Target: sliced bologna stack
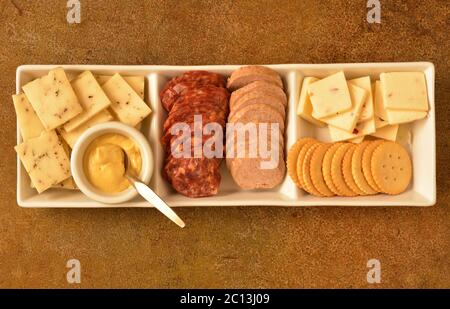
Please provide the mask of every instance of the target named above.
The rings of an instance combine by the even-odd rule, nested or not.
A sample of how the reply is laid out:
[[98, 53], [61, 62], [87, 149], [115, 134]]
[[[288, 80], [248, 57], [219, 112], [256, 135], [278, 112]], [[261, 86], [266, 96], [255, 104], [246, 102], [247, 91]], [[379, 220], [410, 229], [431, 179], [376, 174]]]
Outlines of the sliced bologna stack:
[[[280, 184], [284, 178], [286, 170], [284, 158], [284, 132], [287, 100], [282, 81], [278, 73], [271, 69], [261, 66], [245, 66], [235, 71], [228, 80], [227, 87], [233, 92], [230, 99], [230, 113], [227, 122], [235, 124], [241, 123], [245, 125], [249, 123], [255, 123], [258, 131], [258, 138], [254, 140], [246, 136], [244, 141], [239, 141], [236, 134], [227, 135], [227, 166], [235, 182], [243, 189], [270, 189]], [[278, 141], [273, 141], [278, 147], [277, 158], [271, 158], [278, 162], [270, 168], [261, 166], [261, 162], [268, 161], [267, 157], [262, 157], [259, 148], [260, 139], [265, 137], [270, 151], [272, 143], [271, 136], [276, 136]], [[272, 124], [278, 124], [280, 129], [272, 135]], [[237, 154], [238, 143], [245, 149], [245, 153]], [[249, 151], [252, 147], [257, 150], [256, 155], [251, 155]], [[266, 122], [266, 127], [259, 125]], [[232, 142], [234, 147], [230, 148]], [[259, 132], [263, 130], [268, 132]]]
[[[174, 143], [178, 136], [172, 135], [170, 130], [172, 126], [178, 123], [185, 123], [190, 126], [192, 133], [191, 145], [194, 145], [193, 133], [194, 127], [194, 116], [202, 115], [202, 127], [211, 122], [218, 123], [224, 130], [229, 110], [229, 93], [225, 86], [225, 80], [219, 74], [203, 71], [189, 71], [170, 80], [160, 93], [161, 103], [168, 112], [168, 116], [164, 123], [161, 141], [166, 153], [165, 165], [163, 169], [163, 175], [171, 184], [174, 189], [181, 194], [191, 198], [212, 196], [218, 193], [221, 177], [219, 171], [221, 158], [194, 157], [191, 149], [191, 157], [175, 158], [171, 153]], [[203, 136], [201, 143], [201, 147], [210, 136]]]

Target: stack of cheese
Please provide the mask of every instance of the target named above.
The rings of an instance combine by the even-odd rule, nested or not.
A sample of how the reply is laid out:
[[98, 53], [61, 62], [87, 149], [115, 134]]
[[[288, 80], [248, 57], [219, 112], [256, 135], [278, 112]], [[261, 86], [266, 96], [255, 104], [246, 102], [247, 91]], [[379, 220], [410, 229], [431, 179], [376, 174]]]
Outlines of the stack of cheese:
[[380, 74], [380, 80], [372, 84], [369, 76], [362, 77], [346, 81], [345, 74], [341, 71], [321, 80], [314, 77], [304, 77], [297, 112], [299, 116], [313, 124], [323, 127], [327, 125], [332, 142], [347, 140], [358, 144], [368, 135], [394, 141], [396, 140], [399, 124], [407, 123], [426, 117], [428, 109], [427, 91], [425, 77], [422, 72], [397, 72]]
[[32, 185], [40, 193], [52, 187], [72, 189], [76, 188], [70, 173], [70, 151], [81, 134], [93, 125], [115, 119], [131, 126], [138, 126], [144, 118], [150, 114], [151, 110], [143, 100], [144, 88], [144, 77], [130, 77], [124, 78], [118, 74], [111, 76], [95, 76], [89, 71], [84, 71], [70, 82], [62, 68], [56, 68], [43, 77], [33, 80], [22, 87], [24, 93], [13, 95], [13, 100], [23, 141], [14, 148], [31, 179]]

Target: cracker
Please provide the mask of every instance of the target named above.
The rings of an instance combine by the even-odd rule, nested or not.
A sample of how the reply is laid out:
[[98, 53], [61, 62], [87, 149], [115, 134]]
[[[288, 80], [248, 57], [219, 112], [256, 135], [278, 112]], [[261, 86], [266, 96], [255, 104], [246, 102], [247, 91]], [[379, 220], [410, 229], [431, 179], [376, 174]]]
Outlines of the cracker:
[[362, 158], [365, 148], [372, 142], [366, 141], [357, 145], [355, 150], [352, 156], [352, 163], [351, 165], [353, 178], [357, 186], [364, 192], [369, 195], [375, 194], [377, 193], [367, 182], [364, 176], [362, 168]]
[[346, 143], [341, 145], [336, 151], [333, 156], [331, 166], [331, 175], [332, 181], [335, 186], [340, 194], [340, 195], [345, 196], [356, 196], [357, 194], [356, 192], [352, 191], [350, 187], [346, 183], [344, 179], [342, 169], [343, 159], [345, 154], [349, 148], [353, 147], [353, 144]]
[[354, 152], [357, 147], [356, 145], [352, 145], [347, 151], [344, 156], [343, 158], [342, 165], [342, 172], [344, 180], [348, 187], [353, 191], [359, 195], [366, 195], [366, 193], [358, 187], [354, 179], [353, 180], [352, 169], [352, 159]]
[[327, 186], [334, 194], [338, 195], [340, 194], [338, 190], [334, 184], [332, 180], [331, 171], [332, 159], [334, 155], [337, 150], [343, 143], [335, 143], [328, 149], [324, 156], [322, 163], [322, 173], [324, 181]]
[[321, 143], [316, 143], [309, 148], [306, 154], [302, 164], [302, 172], [304, 188], [307, 192], [313, 195], [321, 197], [323, 196], [315, 187], [311, 179], [311, 175], [310, 172], [312, 155], [313, 155], [315, 149], [321, 145]]
[[287, 168], [288, 174], [296, 185], [301, 188], [301, 187], [298, 181], [297, 172], [297, 161], [298, 155], [301, 149], [308, 141], [312, 141], [314, 139], [310, 138], [300, 138], [294, 145], [293, 144], [289, 150], [287, 158]]
[[302, 171], [303, 166], [303, 162], [307, 153], [307, 152], [314, 144], [318, 143], [317, 141], [313, 140], [307, 142], [306, 143], [301, 149], [297, 158], [297, 168], [296, 166], [297, 172], [297, 177], [300, 187], [304, 189], [305, 185], [303, 179], [303, 169]]
[[404, 192], [409, 185], [412, 177], [412, 169], [411, 158], [405, 149], [397, 143], [393, 142], [383, 142], [376, 147], [371, 157], [371, 173], [375, 182], [382, 192], [389, 194], [398, 194]]
[[374, 140], [376, 141], [371, 141], [370, 143], [365, 149], [363, 153], [362, 160], [362, 168], [365, 179], [372, 189], [378, 192], [381, 192], [381, 190], [377, 185], [374, 180], [372, 176], [371, 169], [371, 160], [374, 149], [384, 142], [381, 140]]
[[324, 157], [329, 148], [334, 144], [321, 144], [315, 148], [311, 159], [309, 172], [311, 180], [313, 185], [317, 190], [320, 193], [324, 196], [330, 197], [335, 195], [333, 191], [330, 190], [325, 182], [322, 171], [322, 165]]

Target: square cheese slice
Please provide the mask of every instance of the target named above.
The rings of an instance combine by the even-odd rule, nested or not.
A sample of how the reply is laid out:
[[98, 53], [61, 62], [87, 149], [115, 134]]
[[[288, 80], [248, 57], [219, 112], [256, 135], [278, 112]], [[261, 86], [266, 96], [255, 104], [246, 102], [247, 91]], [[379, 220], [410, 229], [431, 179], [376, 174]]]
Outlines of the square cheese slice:
[[[145, 85], [145, 77], [143, 76], [122, 76], [123, 78], [144, 101]], [[108, 75], [97, 75], [96, 78], [99, 84], [102, 85], [109, 80], [112, 76]]]
[[428, 103], [427, 90], [425, 76], [423, 72], [393, 72], [391, 73], [384, 73], [380, 74], [381, 87], [382, 89], [384, 103], [387, 109], [411, 110], [420, 111], [428, 111], [429, 108]]
[[111, 101], [111, 109], [115, 117], [120, 121], [131, 126], [135, 126], [151, 113], [151, 109], [149, 107], [133, 89], [119, 74], [115, 74], [114, 76], [101, 86]]
[[102, 123], [113, 120], [113, 116], [111, 114], [108, 110], [103, 110], [83, 124], [70, 132], [67, 132], [63, 129], [59, 129], [58, 131], [61, 135], [66, 143], [72, 148], [73, 148], [76, 142], [83, 132], [84, 132], [91, 127], [97, 124]]
[[387, 126], [382, 128], [371, 134], [370, 135], [375, 137], [384, 139], [392, 141], [396, 141], [399, 125], [389, 125]]
[[352, 108], [352, 103], [346, 79], [343, 71], [341, 71], [311, 84], [310, 83], [308, 91], [313, 108], [313, 112], [312, 114], [314, 118], [319, 119], [335, 115], [346, 111]]
[[12, 96], [15, 110], [21, 134], [24, 141], [26, 141], [32, 138], [38, 137], [45, 129], [42, 124], [28, 99], [25, 94], [20, 94]]
[[23, 86], [22, 88], [46, 130], [49, 131], [62, 125], [82, 112], [83, 109], [79, 102], [77, 97], [71, 86], [63, 69], [61, 68], [57, 68], [52, 70], [46, 75], [31, 82]]
[[354, 79], [348, 81], [350, 84], [361, 88], [367, 91], [367, 95], [364, 103], [363, 104], [360, 116], [358, 120], [358, 124], [359, 123], [369, 120], [373, 117], [374, 112], [373, 107], [373, 95], [372, 90], [371, 81], [369, 76], [365, 76], [367, 77], [363, 77]]
[[361, 111], [364, 103], [368, 94], [367, 91], [359, 87], [349, 84], [349, 90], [351, 99], [353, 105], [351, 109], [333, 116], [325, 118], [321, 118], [322, 121], [337, 128], [344, 130], [351, 133], [354, 129], [360, 116]]
[[298, 115], [307, 121], [313, 124], [321, 127], [325, 126], [325, 123], [312, 117], [312, 111], [313, 111], [311, 103], [308, 92], [308, 86], [312, 83], [317, 81], [320, 79], [313, 77], [305, 77], [302, 83], [301, 91], [298, 104], [297, 113]]
[[83, 108], [83, 111], [64, 125], [64, 131], [70, 132], [88, 120], [102, 110], [108, 107], [111, 103], [92, 73], [89, 71], [85, 71], [70, 82]]
[[329, 128], [328, 126], [329, 130], [330, 137], [333, 142], [335, 142], [354, 139], [368, 135], [375, 132], [376, 131], [375, 127], [375, 123], [374, 119], [358, 124], [357, 125], [354, 130], [354, 134], [347, 131], [336, 128], [330, 125]]
[[391, 124], [391, 125], [412, 122], [426, 117], [428, 113], [425, 111], [407, 110], [391, 109], [387, 108], [386, 103], [384, 99], [383, 92], [380, 81], [376, 81], [375, 86], [375, 113], [378, 118], [377, 125], [380, 125], [384, 123]]
[[381, 86], [380, 81], [376, 81], [376, 82], [372, 84], [372, 88], [374, 96], [374, 112], [375, 124], [377, 129], [378, 129], [386, 126], [390, 124], [387, 122], [387, 114], [382, 101]]
[[15, 147], [15, 149], [20, 159], [31, 179], [35, 188], [36, 188], [39, 194], [52, 186], [63, 181], [71, 176], [69, 159], [55, 131], [43, 132], [40, 136], [29, 140]]

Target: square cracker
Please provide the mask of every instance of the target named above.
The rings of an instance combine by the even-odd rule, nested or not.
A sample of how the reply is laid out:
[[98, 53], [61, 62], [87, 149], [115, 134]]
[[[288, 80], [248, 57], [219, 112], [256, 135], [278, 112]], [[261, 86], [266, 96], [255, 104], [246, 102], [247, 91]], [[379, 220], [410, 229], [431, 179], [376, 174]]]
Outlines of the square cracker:
[[62, 125], [82, 112], [83, 109], [79, 102], [77, 97], [71, 86], [69, 81], [63, 69], [61, 68], [57, 68], [52, 70], [46, 75], [40, 78], [34, 80], [23, 86], [22, 88], [46, 130], [49, 131]]
[[71, 176], [69, 158], [64, 149], [62, 143], [54, 130], [43, 132], [40, 136], [29, 140], [15, 147], [15, 149], [21, 161], [30, 177], [33, 184], [36, 189], [40, 193], [57, 184], [63, 181]]

